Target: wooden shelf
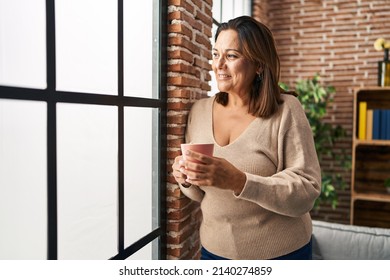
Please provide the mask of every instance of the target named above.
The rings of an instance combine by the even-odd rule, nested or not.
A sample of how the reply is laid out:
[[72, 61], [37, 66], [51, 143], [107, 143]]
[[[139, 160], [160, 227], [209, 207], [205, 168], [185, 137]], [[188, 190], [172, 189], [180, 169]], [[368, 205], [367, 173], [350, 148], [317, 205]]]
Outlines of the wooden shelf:
[[352, 151], [351, 206], [351, 224], [390, 228], [390, 193], [387, 193], [384, 184], [384, 180], [390, 177], [390, 140], [358, 140], [359, 102], [364, 101], [367, 103], [367, 109], [390, 109], [390, 87], [371, 87], [369, 88], [361, 88], [355, 89], [354, 96], [353, 132]]
[[371, 193], [360, 193], [354, 192], [356, 193], [352, 196], [354, 200], [362, 200], [371, 201], [386, 202], [390, 202], [390, 194], [385, 194]]
[[354, 141], [356, 146], [361, 145], [378, 146], [390, 146], [390, 140], [363, 140], [355, 139]]

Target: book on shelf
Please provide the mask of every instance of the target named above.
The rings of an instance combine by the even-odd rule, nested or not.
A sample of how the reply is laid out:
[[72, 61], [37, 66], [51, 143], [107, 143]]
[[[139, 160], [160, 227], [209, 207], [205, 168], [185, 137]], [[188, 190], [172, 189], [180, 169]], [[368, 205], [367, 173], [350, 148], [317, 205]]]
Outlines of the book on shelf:
[[381, 120], [380, 115], [380, 110], [378, 109], [374, 109], [373, 112], [373, 134], [372, 132], [373, 138], [371, 139], [380, 139], [380, 127], [381, 129], [380, 120]]
[[372, 140], [373, 138], [373, 110], [371, 109], [367, 109], [366, 120], [366, 139], [368, 140]]
[[387, 110], [387, 124], [386, 131], [387, 135], [386, 139], [389, 140], [390, 140], [390, 110]]
[[365, 140], [366, 138], [366, 126], [367, 102], [363, 101], [362, 101], [360, 102], [359, 103], [359, 113], [358, 132], [358, 138], [361, 140]]
[[367, 102], [359, 102], [358, 132], [358, 140], [390, 140], [390, 109], [367, 109]]
[[390, 117], [389, 110], [385, 110], [383, 109], [381, 110], [380, 111], [380, 124], [379, 139], [382, 140], [387, 140], [388, 138], [387, 125], [388, 121], [388, 117]]
[[387, 128], [388, 128], [388, 123], [390, 120], [390, 111], [388, 110], [382, 110], [381, 113], [382, 113], [381, 128], [381, 139], [384, 140], [389, 140], [390, 138], [390, 133]]

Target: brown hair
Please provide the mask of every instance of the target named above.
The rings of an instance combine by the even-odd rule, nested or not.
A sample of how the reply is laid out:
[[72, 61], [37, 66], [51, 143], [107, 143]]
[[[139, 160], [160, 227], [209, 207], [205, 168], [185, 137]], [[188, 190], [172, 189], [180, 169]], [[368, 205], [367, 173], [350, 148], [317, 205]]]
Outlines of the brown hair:
[[[240, 43], [241, 50], [246, 58], [263, 68], [262, 79], [256, 76], [253, 82], [249, 100], [249, 113], [257, 117], [263, 117], [267, 118], [276, 112], [282, 102], [280, 94], [282, 90], [278, 85], [280, 72], [280, 61], [277, 53], [273, 36], [268, 27], [249, 16], [241, 16], [220, 25], [217, 30], [215, 37], [216, 42], [220, 32], [227, 30], [233, 30], [237, 32]], [[216, 96], [216, 102], [226, 106], [228, 101], [228, 94], [224, 92], [219, 92]]]

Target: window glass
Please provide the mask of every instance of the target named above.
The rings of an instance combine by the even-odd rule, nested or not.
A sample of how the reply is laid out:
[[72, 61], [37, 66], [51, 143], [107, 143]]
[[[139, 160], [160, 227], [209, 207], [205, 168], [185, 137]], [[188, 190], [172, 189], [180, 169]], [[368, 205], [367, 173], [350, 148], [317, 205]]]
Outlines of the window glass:
[[[0, 91], [0, 259], [20, 258], [25, 259], [103, 259], [122, 257], [125, 249], [160, 226], [160, 199], [159, 195], [160, 177], [160, 112], [163, 102], [156, 104], [155, 98], [160, 98], [160, 17], [161, 1], [156, 0], [138, 1], [124, 0], [123, 11], [118, 11], [118, 1], [104, 0], [54, 0], [55, 14], [51, 14], [51, 1], [37, 0], [0, 0], [0, 85], [10, 86]], [[133, 254], [132, 259], [157, 259], [159, 255], [160, 237]], [[123, 58], [118, 52], [118, 43], [122, 38], [118, 34], [118, 13], [123, 12]], [[50, 27], [55, 25], [55, 44], [46, 44], [46, 19]], [[49, 65], [56, 65], [56, 73], [46, 74], [46, 56], [53, 53], [55, 57], [49, 56]], [[125, 99], [118, 99], [118, 82], [122, 82], [122, 74]], [[16, 92], [15, 101], [2, 98], [11, 98], [8, 92]], [[124, 196], [118, 198], [122, 185], [124, 181]], [[30, 90], [15, 90], [12, 86], [25, 87]], [[124, 73], [119, 72], [118, 65], [123, 63]], [[124, 177], [119, 178], [122, 174], [122, 159], [124, 159]], [[47, 84], [56, 85], [56, 89], [47, 89]], [[142, 107], [126, 107], [133, 102]], [[123, 107], [124, 117], [117, 113]], [[124, 202], [124, 213], [120, 212], [122, 208], [122, 198]], [[122, 148], [124, 142], [124, 154], [119, 154]], [[97, 94], [108, 95], [102, 99]]]
[[126, 260], [152, 260], [152, 243], [149, 243], [149, 244], [145, 246], [132, 255]]
[[46, 63], [45, 0], [0, 0], [0, 85], [37, 88], [42, 89], [46, 88]]
[[56, 16], [56, 42], [57, 90], [107, 94], [116, 95], [118, 90], [117, 47], [117, 1], [105, 0], [55, 0]]
[[124, 164], [125, 182], [125, 246], [129, 246], [136, 241], [153, 230], [157, 225], [157, 218], [158, 198], [157, 200], [158, 161], [157, 157], [158, 145], [157, 141], [158, 137], [157, 132], [158, 127], [154, 127], [157, 122], [157, 109], [128, 107], [130, 108], [125, 108], [124, 137], [124, 150], [125, 160]]
[[57, 130], [58, 194], [58, 259], [107, 259], [117, 254], [118, 204], [118, 163], [118, 137], [117, 108], [109, 106], [66, 104], [57, 104], [57, 115], [58, 121]]
[[213, 1], [212, 10], [212, 16], [217, 22], [221, 22], [221, 2], [223, 1], [218, 0], [217, 1]]
[[46, 142], [47, 137], [46, 126], [46, 103], [42, 102], [5, 100], [0, 98], [0, 259], [47, 259], [47, 161]]
[[149, 98], [157, 97], [153, 89], [156, 85], [156, 71], [158, 64], [157, 48], [158, 46], [158, 28], [153, 26], [158, 25], [158, 21], [154, 20], [154, 7], [153, 3], [158, 1], [149, 0], [137, 2], [136, 7], [133, 1], [124, 1], [124, 95]]
[[232, 1], [222, 1], [221, 14], [221, 21], [224, 22], [225, 22], [233, 18], [234, 18], [234, 12], [235, 2], [234, 0]]
[[251, 16], [251, 0], [235, 0], [234, 3], [234, 7], [233, 9], [234, 13], [234, 17], [237, 17], [242, 15], [246, 15]]

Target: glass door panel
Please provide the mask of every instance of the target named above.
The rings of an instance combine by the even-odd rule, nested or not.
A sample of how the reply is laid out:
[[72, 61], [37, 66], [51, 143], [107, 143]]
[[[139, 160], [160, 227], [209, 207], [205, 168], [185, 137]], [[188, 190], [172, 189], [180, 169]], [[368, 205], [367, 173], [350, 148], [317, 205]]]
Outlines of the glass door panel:
[[0, 0], [0, 85], [23, 87], [28, 87], [42, 89], [46, 88], [46, 47], [45, 0]]
[[0, 259], [47, 259], [47, 156], [46, 145], [47, 141], [46, 122], [47, 118], [46, 111], [46, 103], [42, 102], [7, 100], [0, 98]]
[[117, 253], [118, 207], [118, 139], [117, 108], [109, 106], [66, 104], [58, 104], [57, 148], [58, 154], [58, 259], [107, 259]]
[[124, 95], [129, 96], [149, 98], [157, 98], [156, 94], [157, 90], [152, 90], [157, 87], [157, 75], [156, 70], [158, 67], [158, 37], [158, 23], [154, 18], [154, 0], [147, 0], [145, 1], [137, 1], [136, 4], [132, 1], [124, 1], [124, 90]]
[[158, 147], [157, 142], [158, 136], [156, 124], [158, 110], [151, 108], [143, 108], [127, 107], [124, 112], [124, 152], [125, 206], [125, 247], [130, 245], [145, 235], [149, 233], [158, 226], [158, 180], [158, 162], [157, 157]]
[[117, 1], [105, 0], [55, 0], [56, 18], [56, 37], [57, 77], [57, 90], [66, 91], [93, 93], [116, 95], [118, 90], [117, 49]]

